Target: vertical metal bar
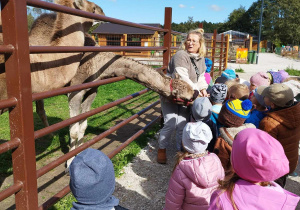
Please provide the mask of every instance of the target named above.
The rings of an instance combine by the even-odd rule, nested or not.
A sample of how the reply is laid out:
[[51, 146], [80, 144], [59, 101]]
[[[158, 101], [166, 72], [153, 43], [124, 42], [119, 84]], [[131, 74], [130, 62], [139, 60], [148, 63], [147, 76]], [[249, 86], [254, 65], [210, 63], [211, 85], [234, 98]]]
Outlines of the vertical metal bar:
[[221, 43], [220, 52], [220, 56], [219, 60], [220, 58], [219, 63], [219, 75], [221, 76], [222, 71], [222, 67], [224, 62], [222, 58], [223, 58], [223, 54], [224, 50], [223, 46], [224, 38], [224, 34], [222, 34], [221, 37]]
[[258, 64], [258, 60], [260, 48], [261, 34], [262, 22], [263, 14], [263, 10], [264, 0], [262, 0], [261, 9], [260, 18], [259, 33], [258, 39], [257, 50], [256, 60], [256, 64]]
[[15, 194], [16, 204], [16, 209], [22, 209], [33, 210], [38, 208], [37, 182], [36, 171], [35, 145], [34, 140], [33, 112], [32, 103], [31, 81], [30, 74], [29, 44], [28, 37], [26, 0], [1, 0], [2, 13], [3, 35], [5, 45], [12, 44], [15, 49], [12, 55], [5, 54], [5, 58], [6, 62], [5, 63], [7, 86], [7, 93], [9, 98], [14, 97], [17, 99], [17, 104], [15, 108], [11, 109], [9, 114], [11, 134], [11, 139], [20, 139], [21, 143], [19, 147], [12, 151], [13, 170], [14, 182], [17, 183], [21, 182], [23, 185], [22, 189]]
[[229, 37], [228, 33], [225, 37], [226, 44], [226, 48], [225, 53], [226, 51], [225, 59], [226, 57], [225, 62], [224, 71], [226, 69], [228, 64], [228, 60], [229, 46]]
[[215, 55], [216, 43], [217, 35], [217, 31], [216, 29], [214, 30], [213, 41], [212, 39], [213, 43], [212, 56], [212, 64], [211, 77], [214, 78], [214, 69]]
[[171, 52], [171, 31], [172, 13], [172, 9], [171, 7], [167, 7], [165, 8], [165, 12], [164, 29], [168, 29], [168, 32], [164, 32], [164, 47], [165, 47], [168, 49], [163, 52], [163, 66], [168, 66], [170, 60]]

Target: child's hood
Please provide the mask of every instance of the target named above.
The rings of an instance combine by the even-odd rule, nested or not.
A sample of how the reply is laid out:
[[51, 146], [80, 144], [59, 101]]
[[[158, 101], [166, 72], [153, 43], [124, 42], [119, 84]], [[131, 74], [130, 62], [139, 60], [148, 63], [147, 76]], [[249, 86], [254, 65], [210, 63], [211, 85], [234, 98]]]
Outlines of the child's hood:
[[296, 129], [294, 128], [300, 127], [300, 103], [298, 103], [294, 105], [288, 108], [287, 108], [277, 111], [267, 113], [267, 115], [271, 117], [285, 126], [291, 129]]
[[299, 196], [285, 190], [281, 188], [282, 192], [266, 187], [259, 186], [251, 183], [241, 179], [236, 182], [233, 194], [234, 199], [239, 209], [264, 209], [267, 205], [269, 210], [276, 209], [295, 209], [299, 200]]
[[203, 157], [197, 158], [196, 159], [184, 160], [180, 162], [179, 166], [182, 172], [193, 182], [197, 185], [202, 188], [206, 188], [211, 187], [217, 185], [217, 181], [220, 179], [223, 179], [224, 175], [224, 170], [219, 159], [214, 153], [210, 153]]
[[251, 123], [246, 123], [241, 126], [239, 127], [233, 127], [229, 128], [221, 127], [220, 130], [220, 136], [231, 146], [232, 146], [233, 140], [238, 133], [243, 130], [247, 128], [257, 128]]

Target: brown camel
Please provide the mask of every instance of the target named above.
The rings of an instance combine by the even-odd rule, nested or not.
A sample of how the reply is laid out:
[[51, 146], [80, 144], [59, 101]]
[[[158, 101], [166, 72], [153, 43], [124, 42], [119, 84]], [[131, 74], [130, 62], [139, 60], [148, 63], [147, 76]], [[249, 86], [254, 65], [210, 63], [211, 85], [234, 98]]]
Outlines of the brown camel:
[[[166, 76], [165, 74], [150, 67], [128, 58], [120, 56], [110, 52], [92, 52], [90, 53], [85, 53], [80, 63], [78, 71], [74, 77], [70, 82], [69, 85], [75, 85], [113, 77], [118, 76], [124, 76], [135, 81], [168, 98], [178, 98], [184, 100], [190, 100], [192, 97], [194, 92], [190, 86], [185, 82], [177, 78], [172, 80], [173, 92], [170, 88], [171, 78]], [[70, 117], [73, 117], [90, 110], [92, 103], [96, 96], [97, 88], [92, 88], [79, 91], [68, 94], [70, 113]], [[70, 150], [74, 149], [80, 144], [79, 142], [84, 135], [87, 125], [87, 119], [70, 126]], [[43, 27], [48, 29], [41, 30], [41, 28], [36, 29], [35, 24], [33, 26], [30, 33], [30, 40], [36, 40], [35, 36], [39, 34], [37, 30], [45, 31], [50, 30], [55, 20], [55, 14], [44, 14], [35, 21], [39, 22]], [[85, 36], [85, 46], [97, 46], [94, 40], [87, 34]], [[45, 118], [42, 100], [37, 103], [37, 112], [41, 114], [41, 118], [45, 120]], [[47, 39], [44, 35], [44, 39], [35, 44], [43, 45], [47, 44]], [[71, 160], [71, 158], [66, 165], [68, 166]]]
[[[56, 89], [65, 86], [75, 75], [78, 69], [83, 53], [54, 53], [52, 54], [34, 54], [30, 55], [31, 73], [32, 93], [36, 93]], [[84, 33], [92, 26], [93, 20], [62, 13], [57, 13], [57, 16], [53, 25], [53, 30], [48, 31], [49, 41], [47, 45], [52, 46], [84, 46]], [[57, 0], [56, 3], [73, 8], [104, 15], [103, 10], [95, 4], [86, 0]], [[7, 99], [6, 80], [6, 75], [4, 69], [1, 69], [0, 74], [0, 99]], [[44, 39], [43, 36], [46, 31], [40, 31], [41, 35], [37, 39]]]

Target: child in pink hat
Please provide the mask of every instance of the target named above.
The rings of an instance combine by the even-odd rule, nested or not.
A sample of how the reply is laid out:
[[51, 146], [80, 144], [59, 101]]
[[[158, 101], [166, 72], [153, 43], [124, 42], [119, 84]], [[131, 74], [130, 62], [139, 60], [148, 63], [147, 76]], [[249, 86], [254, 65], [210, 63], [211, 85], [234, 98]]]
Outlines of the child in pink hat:
[[238, 209], [266, 209], [270, 210], [285, 209], [295, 209], [299, 201], [300, 197], [292, 193], [285, 190], [273, 181], [286, 174], [289, 170], [289, 162], [280, 143], [274, 138], [267, 133], [258, 129], [252, 128], [248, 128], [238, 133], [233, 142], [231, 157], [231, 161], [233, 170], [232, 174], [228, 176], [223, 180], [219, 181], [219, 185], [218, 190], [214, 192], [211, 198], [210, 205], [210, 210], [217, 209], [235, 210]]
[[270, 79], [267, 73], [263, 72], [259, 72], [255, 74], [250, 78], [250, 91], [252, 91], [256, 89], [257, 87], [262, 86], [269, 86], [271, 83]]

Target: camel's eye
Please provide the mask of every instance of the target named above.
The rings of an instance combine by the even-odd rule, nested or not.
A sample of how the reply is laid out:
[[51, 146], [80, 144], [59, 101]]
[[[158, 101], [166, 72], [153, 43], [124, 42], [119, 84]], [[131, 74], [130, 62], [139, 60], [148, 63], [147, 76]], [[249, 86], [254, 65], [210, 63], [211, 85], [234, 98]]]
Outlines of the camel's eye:
[[93, 13], [95, 13], [96, 7], [93, 7]]

